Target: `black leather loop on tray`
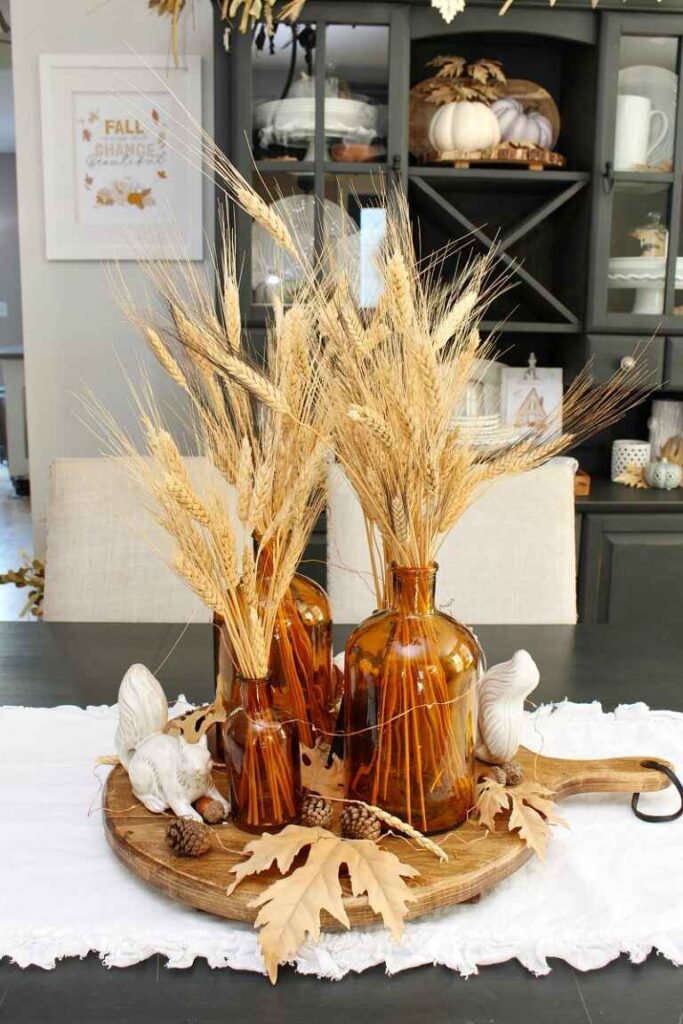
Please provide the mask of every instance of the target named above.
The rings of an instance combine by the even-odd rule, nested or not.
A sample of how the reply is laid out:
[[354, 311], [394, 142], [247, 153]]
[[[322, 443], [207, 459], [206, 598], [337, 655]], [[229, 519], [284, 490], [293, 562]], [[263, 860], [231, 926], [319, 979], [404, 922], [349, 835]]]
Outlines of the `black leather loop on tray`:
[[642, 767], [659, 771], [666, 776], [677, 790], [681, 803], [680, 807], [676, 811], [669, 814], [657, 815], [647, 814], [638, 810], [638, 804], [640, 793], [634, 793], [632, 797], [631, 806], [634, 813], [640, 820], [652, 823], [662, 823], [674, 821], [683, 815], [683, 785], [676, 774], [668, 766], [653, 760], [642, 761]]

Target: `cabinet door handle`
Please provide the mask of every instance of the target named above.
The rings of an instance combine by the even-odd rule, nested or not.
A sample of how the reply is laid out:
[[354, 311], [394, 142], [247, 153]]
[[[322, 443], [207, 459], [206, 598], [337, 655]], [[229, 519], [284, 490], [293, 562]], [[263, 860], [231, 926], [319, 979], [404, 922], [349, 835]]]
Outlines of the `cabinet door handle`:
[[615, 180], [613, 165], [611, 161], [607, 161], [605, 165], [605, 170], [603, 176], [603, 187], [605, 192], [609, 194], [613, 191]]
[[626, 355], [621, 358], [620, 363], [620, 368], [625, 371], [629, 371], [633, 369], [636, 364], [636, 358], [632, 355]]

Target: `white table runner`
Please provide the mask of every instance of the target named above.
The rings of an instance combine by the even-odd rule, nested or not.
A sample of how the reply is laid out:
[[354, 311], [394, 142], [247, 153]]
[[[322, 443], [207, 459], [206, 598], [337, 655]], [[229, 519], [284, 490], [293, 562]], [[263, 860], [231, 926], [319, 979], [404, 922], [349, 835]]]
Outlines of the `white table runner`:
[[[100, 784], [109, 769], [93, 767], [97, 755], [112, 752], [117, 710], [109, 707], [43, 709], [0, 707], [0, 953], [21, 965], [53, 967], [59, 958], [97, 952], [108, 966], [128, 966], [159, 952], [173, 968], [188, 967], [199, 956], [213, 966], [264, 972], [254, 930], [182, 906], [139, 881], [120, 864], [108, 847], [103, 831]], [[655, 949], [676, 964], [683, 964], [683, 818], [671, 824], [645, 824], [631, 814], [628, 795], [569, 797], [560, 810], [571, 830], [554, 829], [544, 865], [534, 859], [475, 905], [463, 905], [408, 923], [402, 941], [395, 945], [380, 927], [323, 936], [320, 944], [303, 946], [296, 963], [299, 971], [333, 979], [384, 962], [389, 973], [424, 964], [441, 964], [468, 976], [480, 966], [516, 958], [536, 975], [549, 972], [548, 958], [560, 957], [582, 971], [600, 967], [625, 952], [637, 963]], [[624, 706], [607, 715], [598, 704], [542, 707], [525, 719], [525, 745], [548, 755], [583, 758], [628, 755], [655, 755], [683, 766], [683, 714], [650, 710], [643, 704]], [[657, 814], [674, 810], [678, 798], [672, 790], [643, 796], [640, 808]]]

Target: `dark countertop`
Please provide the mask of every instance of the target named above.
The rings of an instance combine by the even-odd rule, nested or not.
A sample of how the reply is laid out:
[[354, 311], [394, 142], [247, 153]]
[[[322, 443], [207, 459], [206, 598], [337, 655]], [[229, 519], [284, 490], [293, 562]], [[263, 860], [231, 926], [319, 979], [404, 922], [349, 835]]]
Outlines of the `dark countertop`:
[[[0, 703], [51, 706], [67, 703], [93, 704], [114, 703], [122, 675], [132, 662], [143, 661], [158, 675], [170, 697], [182, 692], [193, 701], [212, 699], [213, 673], [212, 626], [204, 625], [111, 624], [79, 623], [0, 622]], [[534, 699], [540, 702], [567, 698], [578, 701], [600, 700], [607, 706], [644, 700], [652, 706], [683, 711], [683, 630], [670, 626], [633, 627], [600, 625], [520, 626], [484, 626], [476, 628], [490, 664], [509, 658], [518, 647], [525, 647], [533, 654], [541, 673], [541, 683]], [[352, 627], [335, 625], [335, 650], [340, 651]]]
[[[621, 958], [601, 970], [585, 974], [558, 960], [549, 976], [537, 979], [515, 961], [484, 968], [467, 980], [442, 967], [423, 967], [388, 978], [382, 967], [332, 983], [283, 969], [275, 989], [260, 975], [212, 969], [201, 959], [188, 970], [165, 970], [163, 959], [156, 955], [131, 968], [106, 970], [93, 954], [84, 960], [67, 959], [52, 972], [0, 963], [0, 1020], [13, 1024], [205, 1024], [268, 1022], [274, 1024], [361, 1024], [368, 1019], [395, 1024], [577, 1024], [680, 1024], [683, 1014], [683, 972], [655, 955], [639, 966]], [[62, 703], [114, 702], [120, 677], [131, 662], [142, 661], [154, 670], [164, 661], [159, 676], [170, 696], [181, 691], [194, 700], [210, 699], [212, 691], [212, 643], [210, 626], [129, 625], [41, 623], [0, 623], [0, 703], [51, 706]], [[539, 701], [600, 699], [606, 707], [638, 700], [683, 711], [683, 630], [672, 627], [577, 626], [487, 626], [476, 630], [491, 662], [509, 657], [517, 647], [528, 647], [540, 666], [541, 683], [533, 698]], [[338, 626], [334, 631], [340, 644], [351, 627]]]
[[683, 487], [668, 491], [653, 488], [637, 489], [614, 483], [607, 479], [591, 478], [591, 495], [575, 498], [575, 505], [577, 512], [609, 513], [618, 512], [683, 512]]

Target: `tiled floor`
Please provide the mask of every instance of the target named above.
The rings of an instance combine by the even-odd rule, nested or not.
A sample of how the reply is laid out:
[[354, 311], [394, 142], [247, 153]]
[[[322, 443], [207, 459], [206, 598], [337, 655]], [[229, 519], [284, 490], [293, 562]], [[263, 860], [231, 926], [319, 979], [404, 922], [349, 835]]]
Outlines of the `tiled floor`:
[[[22, 561], [22, 551], [32, 555], [32, 530], [29, 498], [16, 498], [5, 464], [0, 464], [0, 573], [18, 567]], [[25, 592], [11, 585], [2, 585], [0, 589], [0, 620], [17, 620], [25, 601]]]

